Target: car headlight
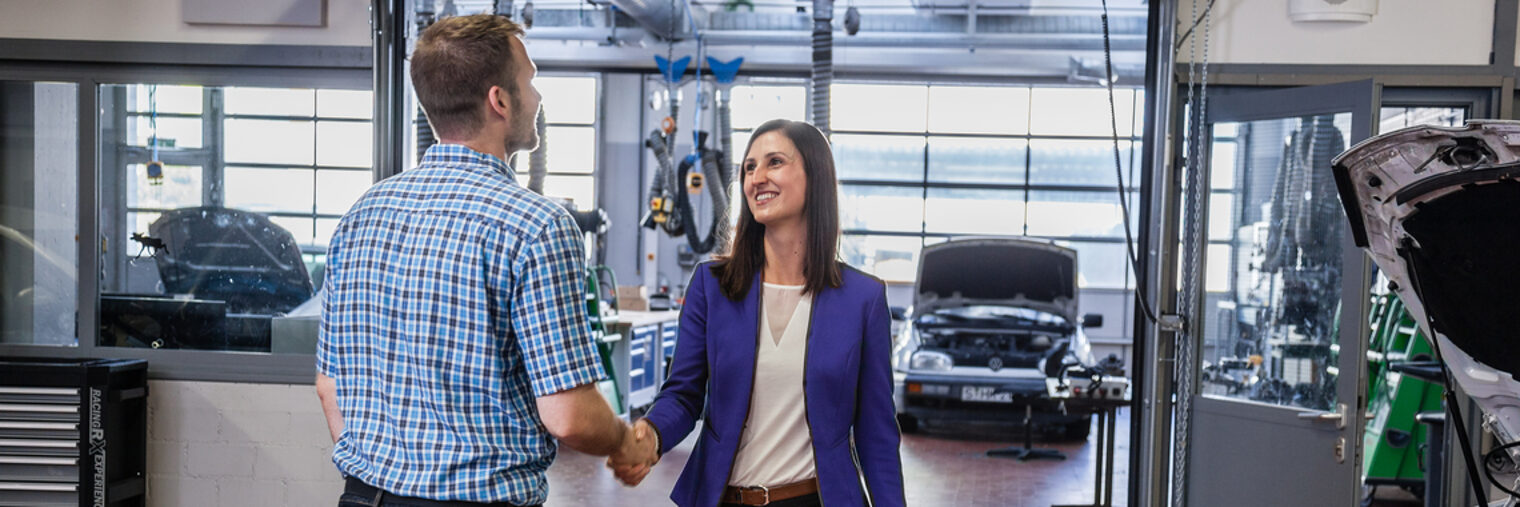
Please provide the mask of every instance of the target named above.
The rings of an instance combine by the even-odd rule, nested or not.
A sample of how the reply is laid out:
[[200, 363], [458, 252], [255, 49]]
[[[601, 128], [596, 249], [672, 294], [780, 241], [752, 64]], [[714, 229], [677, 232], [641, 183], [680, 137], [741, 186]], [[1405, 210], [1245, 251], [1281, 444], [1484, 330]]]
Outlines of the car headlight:
[[912, 356], [910, 363], [910, 369], [915, 370], [946, 371], [950, 370], [953, 364], [952, 358], [946, 354], [934, 351], [917, 351]]

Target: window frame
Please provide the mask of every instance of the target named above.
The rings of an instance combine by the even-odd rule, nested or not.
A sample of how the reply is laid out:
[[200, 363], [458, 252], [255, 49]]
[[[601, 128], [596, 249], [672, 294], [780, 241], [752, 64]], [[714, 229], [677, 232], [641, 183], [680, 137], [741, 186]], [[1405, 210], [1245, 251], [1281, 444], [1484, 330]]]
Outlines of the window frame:
[[[0, 80], [73, 83], [77, 88], [78, 198], [76, 223], [80, 241], [78, 273], [98, 273], [101, 267], [101, 255], [83, 255], [94, 242], [82, 238], [101, 238], [99, 212], [99, 93], [102, 85], [125, 84], [171, 84], [289, 88], [370, 89], [373, 83], [369, 47], [219, 45], [215, 44], [100, 43], [54, 40], [43, 55], [0, 53]], [[82, 276], [78, 278], [76, 342], [73, 346], [25, 344], [0, 344], [0, 356], [62, 358], [111, 358], [147, 360], [152, 379], [296, 384], [309, 384], [315, 377], [314, 355], [104, 347], [99, 345], [99, 288], [97, 276]], [[76, 55], [93, 55], [96, 61]]]

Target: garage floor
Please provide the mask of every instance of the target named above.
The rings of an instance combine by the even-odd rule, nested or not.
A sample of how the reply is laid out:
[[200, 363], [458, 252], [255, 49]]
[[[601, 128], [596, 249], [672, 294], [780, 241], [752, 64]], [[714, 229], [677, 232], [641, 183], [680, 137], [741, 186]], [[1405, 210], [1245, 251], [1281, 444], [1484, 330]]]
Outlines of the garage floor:
[[[1022, 462], [1004, 458], [989, 458], [983, 454], [988, 449], [1002, 447], [1021, 441], [1020, 432], [981, 427], [947, 427], [904, 436], [902, 451], [908, 504], [916, 506], [1048, 506], [1054, 504], [1089, 504], [1093, 501], [1095, 437], [1083, 442], [1042, 442], [1037, 438], [1034, 446], [1060, 449], [1067, 454], [1068, 460]], [[668, 495], [685, 462], [694, 439], [689, 439], [666, 456], [638, 488], [623, 487], [603, 465], [604, 460], [564, 448], [549, 471], [550, 495], [546, 505], [605, 505], [656, 506], [671, 505]], [[1124, 505], [1126, 492], [1129, 418], [1126, 409], [1117, 418], [1117, 475], [1114, 481], [1114, 505]]]

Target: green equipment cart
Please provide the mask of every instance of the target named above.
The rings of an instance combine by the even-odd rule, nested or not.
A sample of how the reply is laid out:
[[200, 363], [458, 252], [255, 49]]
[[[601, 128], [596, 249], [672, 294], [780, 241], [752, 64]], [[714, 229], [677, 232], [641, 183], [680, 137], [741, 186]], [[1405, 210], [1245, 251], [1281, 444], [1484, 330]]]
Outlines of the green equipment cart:
[[1441, 411], [1442, 387], [1392, 370], [1390, 366], [1403, 363], [1429, 361], [1434, 359], [1430, 343], [1398, 297], [1392, 293], [1373, 296], [1370, 316], [1371, 336], [1368, 348], [1368, 420], [1363, 444], [1364, 453], [1363, 470], [1364, 500], [1369, 500], [1377, 486], [1398, 486], [1419, 496], [1423, 488], [1426, 450], [1426, 427], [1416, 422], [1415, 415], [1422, 412]]

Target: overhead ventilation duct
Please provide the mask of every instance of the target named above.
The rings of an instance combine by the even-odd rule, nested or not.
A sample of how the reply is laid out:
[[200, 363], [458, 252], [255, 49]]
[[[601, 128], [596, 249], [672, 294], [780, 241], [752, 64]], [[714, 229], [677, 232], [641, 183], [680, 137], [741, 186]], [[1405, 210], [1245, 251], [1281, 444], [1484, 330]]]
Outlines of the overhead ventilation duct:
[[[611, 3], [636, 21], [646, 30], [657, 37], [668, 40], [681, 40], [692, 36], [690, 29], [691, 25], [687, 19], [687, 5], [684, 1], [656, 0], [611, 0]], [[693, 10], [701, 7], [692, 6]]]

